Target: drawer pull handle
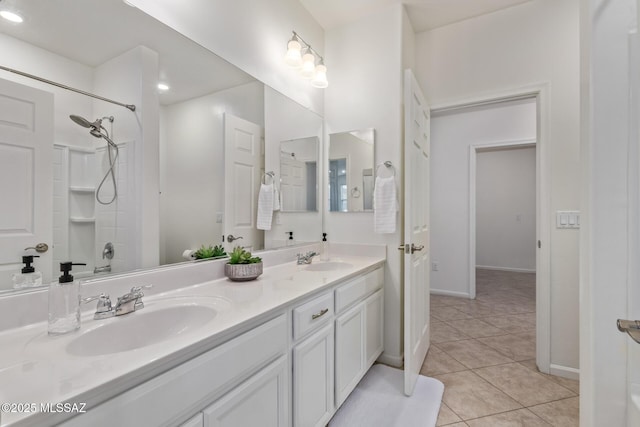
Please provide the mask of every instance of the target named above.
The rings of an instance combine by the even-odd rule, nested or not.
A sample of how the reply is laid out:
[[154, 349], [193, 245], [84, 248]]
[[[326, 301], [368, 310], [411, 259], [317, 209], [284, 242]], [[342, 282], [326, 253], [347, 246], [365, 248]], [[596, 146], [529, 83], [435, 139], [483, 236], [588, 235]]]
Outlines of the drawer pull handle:
[[317, 313], [312, 315], [312, 320], [314, 320], [321, 317], [327, 313], [328, 313], [329, 309], [327, 308], [326, 308]]

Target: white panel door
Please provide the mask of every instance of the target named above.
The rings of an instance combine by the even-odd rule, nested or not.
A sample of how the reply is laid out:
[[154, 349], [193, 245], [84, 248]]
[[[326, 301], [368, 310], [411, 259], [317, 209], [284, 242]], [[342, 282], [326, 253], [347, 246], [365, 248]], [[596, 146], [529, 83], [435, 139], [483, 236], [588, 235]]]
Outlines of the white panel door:
[[280, 172], [281, 178], [280, 187], [282, 202], [282, 211], [306, 211], [306, 167], [305, 163], [290, 156], [291, 155], [282, 154], [280, 160]]
[[[629, 36], [629, 70], [631, 93], [630, 111], [631, 123], [629, 142], [630, 146], [628, 151], [631, 155], [629, 161], [629, 209], [628, 218], [632, 219], [629, 224], [630, 239], [628, 260], [627, 264], [629, 267], [627, 284], [628, 290], [628, 307], [620, 307], [620, 313], [627, 312], [627, 318], [631, 320], [640, 320], [640, 266], [638, 262], [640, 254], [640, 137], [640, 36], [636, 33]], [[632, 340], [630, 336], [627, 342], [627, 385], [627, 427], [640, 426], [640, 343]], [[637, 7], [640, 8], [640, 2]]]
[[[24, 249], [40, 243], [52, 244], [52, 205], [53, 179], [52, 175], [53, 153], [53, 94], [5, 80], [0, 79], [0, 201], [0, 282], [0, 290], [12, 287], [11, 274], [20, 271]], [[43, 283], [51, 282], [52, 270], [52, 250], [43, 253], [29, 252], [40, 256], [34, 263], [35, 269], [43, 273]]]
[[[227, 113], [224, 114], [225, 167], [224, 240], [228, 251], [239, 245], [251, 250], [263, 248], [263, 232], [256, 227], [258, 195], [263, 165], [262, 144], [262, 130], [260, 126]], [[228, 242], [228, 235], [243, 238], [237, 241]]]
[[404, 156], [404, 179], [405, 183], [404, 214], [404, 347], [405, 395], [412, 395], [423, 362], [429, 347], [429, 167], [429, 129], [430, 123], [429, 108], [411, 71], [405, 70], [405, 89], [404, 101], [405, 127]]
[[322, 427], [326, 425], [330, 419], [333, 412], [334, 404], [334, 333], [333, 324], [329, 325], [309, 337], [293, 349], [293, 375], [294, 379], [293, 390], [293, 426], [310, 426]]

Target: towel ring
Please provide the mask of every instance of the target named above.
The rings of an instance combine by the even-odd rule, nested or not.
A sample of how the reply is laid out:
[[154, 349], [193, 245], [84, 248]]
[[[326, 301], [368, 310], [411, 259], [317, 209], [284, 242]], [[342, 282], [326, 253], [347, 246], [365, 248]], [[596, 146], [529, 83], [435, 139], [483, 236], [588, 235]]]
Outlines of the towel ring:
[[270, 177], [273, 184], [273, 182], [275, 174], [273, 171], [269, 171], [269, 172], [264, 173], [262, 180], [262, 183], [265, 184], [266, 184], [267, 177]]
[[384, 166], [388, 169], [391, 169], [392, 172], [394, 177], [396, 176], [396, 171], [391, 161], [386, 161], [382, 163], [381, 163], [376, 166], [376, 176], [378, 176], [378, 172], [380, 168], [380, 167]]

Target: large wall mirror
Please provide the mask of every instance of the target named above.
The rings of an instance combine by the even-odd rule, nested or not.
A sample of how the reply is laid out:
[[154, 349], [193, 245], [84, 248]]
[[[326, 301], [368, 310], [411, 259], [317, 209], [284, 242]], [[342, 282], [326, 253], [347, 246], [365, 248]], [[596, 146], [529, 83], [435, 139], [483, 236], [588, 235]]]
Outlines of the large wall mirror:
[[[298, 218], [296, 212], [274, 213], [272, 230], [263, 231], [256, 228], [257, 199], [261, 180], [268, 170], [279, 171], [281, 144], [301, 144], [296, 149], [305, 165], [308, 183], [313, 160], [306, 156], [308, 146], [322, 141], [322, 118], [137, 9], [120, 0], [35, 0], [19, 4], [26, 21], [19, 25], [0, 20], [1, 65], [125, 103], [136, 103], [136, 112], [5, 71], [0, 71], [0, 171], [0, 179], [6, 180], [10, 171], [20, 173], [11, 180], [27, 179], [22, 187], [0, 186], [5, 202], [0, 209], [0, 292], [13, 291], [12, 274], [20, 271], [24, 247], [46, 242], [50, 249], [38, 257], [33, 266], [43, 273], [44, 285], [57, 277], [58, 262], [67, 260], [88, 264], [74, 268], [76, 278], [88, 278], [185, 261], [189, 252], [203, 245], [222, 245], [228, 250], [239, 244], [255, 250], [268, 249], [287, 244], [284, 232], [295, 231], [297, 243], [320, 240], [322, 219]], [[17, 109], [5, 100], [14, 98], [12, 90], [28, 92], [32, 88], [52, 94], [53, 110], [43, 121], [51, 123], [51, 133], [34, 152], [38, 162], [48, 165], [41, 174], [18, 168], [21, 153], [14, 155], [13, 127], [1, 125], [15, 121]], [[98, 121], [113, 145], [84, 126]], [[23, 187], [45, 189], [26, 196], [17, 190]], [[304, 212], [312, 208], [311, 195], [305, 194]], [[35, 112], [47, 115], [46, 110], [35, 104]], [[229, 243], [228, 234], [243, 238]], [[159, 90], [158, 83], [169, 86]], [[30, 211], [33, 217], [23, 218]]]
[[374, 164], [375, 129], [364, 129], [353, 131], [330, 134], [328, 164], [328, 179], [329, 189], [327, 194], [329, 211], [334, 212], [373, 212]]

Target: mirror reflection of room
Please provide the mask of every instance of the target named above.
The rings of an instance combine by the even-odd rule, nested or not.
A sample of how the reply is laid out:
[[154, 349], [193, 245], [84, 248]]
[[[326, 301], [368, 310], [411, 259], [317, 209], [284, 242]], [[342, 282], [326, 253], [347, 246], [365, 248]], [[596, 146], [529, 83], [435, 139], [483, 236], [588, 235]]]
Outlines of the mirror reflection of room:
[[[198, 248], [219, 245], [228, 250], [239, 244], [254, 251], [285, 246], [284, 231], [294, 231], [297, 243], [321, 238], [321, 217], [308, 218], [304, 228], [295, 222], [295, 212], [317, 210], [315, 160], [305, 159], [307, 191], [286, 216], [280, 216], [275, 232], [258, 230], [256, 223], [259, 182], [264, 170], [278, 170], [280, 142], [301, 134], [320, 143], [322, 118], [268, 87], [240, 69], [135, 8], [117, 0], [73, 0], [60, 9], [48, 0], [36, 0], [23, 4], [24, 12], [30, 16], [30, 25], [21, 28], [3, 25], [0, 35], [0, 51], [6, 52], [0, 65], [116, 101], [110, 103], [1, 69], [0, 79], [8, 84], [50, 95], [52, 107], [46, 119], [50, 132], [39, 141], [35, 154], [48, 167], [38, 167], [33, 182], [22, 181], [8, 197], [18, 202], [29, 187], [36, 189], [33, 207], [20, 202], [2, 205], [0, 219], [15, 218], [12, 225], [2, 221], [2, 228], [24, 228], [30, 211], [40, 233], [25, 242], [1, 240], [10, 251], [0, 253], [0, 292], [14, 291], [13, 275], [22, 272], [21, 256], [34, 256], [33, 268], [42, 274], [43, 285], [57, 278], [59, 261], [70, 261], [87, 264], [74, 269], [75, 277], [83, 279], [189, 261]], [[235, 147], [242, 151], [249, 140], [230, 138], [232, 128], [243, 134], [252, 133], [253, 171], [237, 169], [245, 160], [224, 158]], [[8, 176], [15, 176], [24, 162], [5, 155], [3, 167]], [[107, 33], [94, 30], [105, 21], [119, 22], [118, 31]], [[46, 253], [23, 249], [42, 242], [48, 245]], [[294, 124], [288, 119], [293, 113], [298, 119]]]
[[330, 134], [328, 170], [329, 191], [327, 196], [329, 211], [334, 212], [371, 212], [373, 208], [373, 200], [374, 178], [373, 170], [374, 164], [374, 150], [375, 132], [373, 128], [355, 131]]
[[280, 192], [282, 212], [296, 212], [317, 211], [317, 186], [318, 140], [316, 136], [281, 142], [280, 147]]

